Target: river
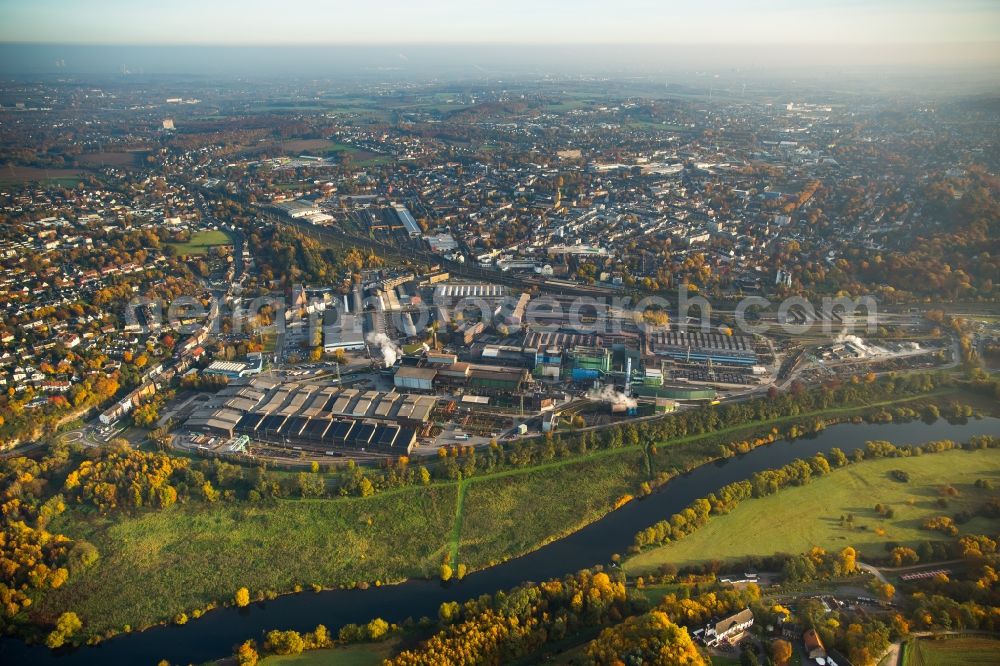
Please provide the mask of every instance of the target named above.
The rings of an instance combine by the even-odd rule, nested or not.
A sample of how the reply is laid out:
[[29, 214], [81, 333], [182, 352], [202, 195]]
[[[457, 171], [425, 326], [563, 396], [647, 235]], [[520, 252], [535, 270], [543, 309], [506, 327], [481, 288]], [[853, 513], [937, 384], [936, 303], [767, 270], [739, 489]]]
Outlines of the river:
[[79, 664], [154, 664], [163, 658], [174, 664], [198, 663], [230, 654], [235, 645], [271, 629], [311, 630], [321, 622], [334, 632], [345, 623], [362, 623], [378, 616], [395, 623], [409, 617], [434, 616], [443, 601], [459, 601], [514, 586], [527, 580], [539, 581], [611, 561], [612, 554], [625, 552], [635, 533], [730, 482], [750, 477], [754, 473], [837, 447], [848, 453], [874, 439], [888, 440], [898, 445], [922, 443], [938, 439], [964, 441], [975, 435], [1000, 435], [1000, 418], [987, 418], [954, 425], [943, 420], [930, 425], [922, 422], [882, 424], [843, 424], [832, 426], [815, 436], [791, 441], [779, 441], [736, 457], [703, 466], [668, 483], [649, 497], [628, 504], [580, 530], [528, 554], [444, 585], [437, 581], [416, 581], [364, 590], [338, 590], [292, 594], [242, 609], [220, 608], [182, 626], [165, 626], [120, 636], [96, 646], [53, 653], [43, 646], [29, 646], [18, 640], [0, 640], [0, 663], [71, 666]]

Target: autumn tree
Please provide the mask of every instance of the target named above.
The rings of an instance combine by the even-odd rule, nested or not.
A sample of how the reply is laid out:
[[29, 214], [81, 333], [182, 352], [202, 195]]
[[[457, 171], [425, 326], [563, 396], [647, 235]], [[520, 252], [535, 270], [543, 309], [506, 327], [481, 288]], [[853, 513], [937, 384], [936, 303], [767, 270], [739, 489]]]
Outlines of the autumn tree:
[[235, 656], [238, 666], [254, 666], [258, 663], [259, 657], [254, 640], [247, 640], [238, 647], [236, 651]]
[[64, 612], [59, 616], [54, 630], [46, 637], [46, 644], [49, 648], [54, 649], [61, 647], [75, 634], [82, 628], [83, 624], [75, 612]]
[[379, 641], [386, 637], [390, 628], [388, 623], [381, 618], [375, 618], [366, 625], [367, 635], [368, 639], [374, 641]]
[[587, 656], [592, 664], [609, 664], [630, 662], [648, 664], [655, 666], [702, 666], [706, 663], [691, 639], [686, 629], [673, 623], [663, 611], [655, 610], [646, 614], [627, 618], [623, 623], [603, 630], [599, 636], [587, 646]]
[[892, 566], [896, 567], [915, 564], [919, 561], [919, 557], [913, 549], [907, 547], [900, 546], [893, 548], [891, 554], [891, 562]]
[[890, 602], [895, 594], [895, 589], [893, 585], [889, 583], [878, 584], [876, 590], [880, 599], [886, 602]]
[[774, 662], [777, 666], [784, 666], [789, 663], [793, 653], [792, 645], [787, 641], [779, 639], [771, 642], [770, 647], [771, 655]]
[[266, 648], [278, 655], [296, 655], [301, 653], [305, 648], [305, 641], [299, 632], [292, 630], [285, 631], [273, 630], [266, 634]]
[[852, 546], [847, 546], [840, 552], [839, 559], [839, 567], [842, 574], [850, 574], [855, 572], [857, 568], [856, 560], [857, 556], [856, 550]]

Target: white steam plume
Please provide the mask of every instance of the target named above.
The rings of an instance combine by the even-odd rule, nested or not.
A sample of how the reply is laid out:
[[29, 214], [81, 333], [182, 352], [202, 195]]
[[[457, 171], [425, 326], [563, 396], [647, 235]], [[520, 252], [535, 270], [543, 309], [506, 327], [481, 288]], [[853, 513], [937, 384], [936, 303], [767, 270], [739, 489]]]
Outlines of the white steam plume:
[[615, 390], [614, 386], [605, 385], [598, 389], [594, 389], [588, 392], [587, 397], [593, 400], [597, 400], [614, 405], [624, 404], [628, 409], [637, 407], [637, 401], [623, 393]]
[[393, 366], [398, 358], [403, 354], [402, 350], [387, 336], [383, 333], [370, 333], [366, 336], [366, 340], [370, 345], [377, 346], [380, 350], [384, 360], [386, 369]]
[[847, 329], [844, 329], [837, 337], [835, 340], [836, 343], [851, 343], [864, 350], [868, 348], [863, 339], [855, 335], [849, 334], [847, 333]]

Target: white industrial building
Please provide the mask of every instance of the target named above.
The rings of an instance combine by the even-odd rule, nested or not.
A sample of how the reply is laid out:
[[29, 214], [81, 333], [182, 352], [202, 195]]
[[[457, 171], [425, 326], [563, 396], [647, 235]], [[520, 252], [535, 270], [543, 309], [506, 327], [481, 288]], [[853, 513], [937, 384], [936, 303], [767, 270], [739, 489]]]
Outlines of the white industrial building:
[[341, 349], [347, 351], [365, 349], [365, 340], [361, 320], [353, 314], [345, 313], [335, 308], [331, 308], [324, 311], [323, 336], [323, 347], [325, 353], [331, 353]]

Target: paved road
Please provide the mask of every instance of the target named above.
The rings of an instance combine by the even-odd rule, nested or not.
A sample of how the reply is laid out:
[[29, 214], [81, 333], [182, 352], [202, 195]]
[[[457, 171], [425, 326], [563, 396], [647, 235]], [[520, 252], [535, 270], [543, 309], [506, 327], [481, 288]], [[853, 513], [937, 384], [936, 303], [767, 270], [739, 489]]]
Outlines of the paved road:
[[[883, 571], [878, 568], [860, 561], [857, 561], [857, 565], [861, 570], [871, 574], [882, 584], [892, 585], [888, 578], [884, 575]], [[904, 599], [902, 595], [893, 585], [894, 592], [892, 602], [894, 603], [898, 603]]]
[[890, 584], [889, 580], [886, 577], [877, 567], [858, 561], [857, 562], [858, 568], [872, 575], [883, 584]]
[[878, 662], [878, 666], [896, 666], [899, 662], [901, 649], [901, 645], [900, 641], [895, 643], [891, 644]]

